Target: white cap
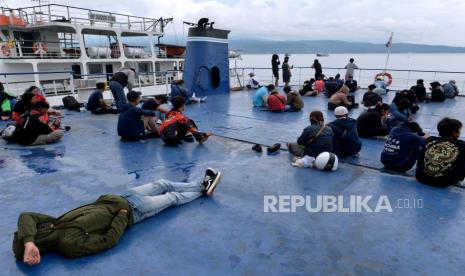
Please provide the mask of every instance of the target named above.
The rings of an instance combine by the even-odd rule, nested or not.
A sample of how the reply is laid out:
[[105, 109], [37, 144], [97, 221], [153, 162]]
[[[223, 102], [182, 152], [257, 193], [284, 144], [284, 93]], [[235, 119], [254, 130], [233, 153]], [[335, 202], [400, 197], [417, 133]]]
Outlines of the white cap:
[[341, 116], [346, 115], [348, 114], [348, 110], [347, 108], [343, 106], [338, 106], [340, 107], [335, 108], [334, 112], [335, 116]]

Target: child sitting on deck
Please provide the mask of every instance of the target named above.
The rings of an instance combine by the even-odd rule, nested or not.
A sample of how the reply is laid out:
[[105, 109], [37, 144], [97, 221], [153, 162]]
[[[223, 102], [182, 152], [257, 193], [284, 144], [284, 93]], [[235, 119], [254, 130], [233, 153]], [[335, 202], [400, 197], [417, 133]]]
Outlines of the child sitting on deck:
[[[140, 102], [140, 93], [138, 92], [132, 91], [127, 94], [128, 103], [122, 105], [120, 109], [120, 114], [118, 120], [117, 130], [119, 135], [123, 141], [138, 141], [147, 137], [159, 137], [159, 131], [156, 125], [155, 120], [155, 113], [150, 110], [143, 110], [137, 106]], [[146, 137], [145, 132], [146, 128], [149, 132], [149, 133]]]
[[272, 91], [268, 97], [267, 102], [268, 110], [272, 112], [283, 112], [285, 109], [286, 103], [286, 99], [283, 95], [279, 94], [279, 92], [275, 90], [276, 91]]
[[339, 106], [343, 106], [349, 109], [358, 107], [358, 105], [354, 103], [354, 97], [352, 96], [348, 96], [349, 89], [348, 87], [344, 85], [334, 94], [333, 94], [329, 100], [328, 105], [328, 109], [330, 110], [334, 110]]
[[320, 110], [311, 112], [309, 117], [311, 125], [305, 128], [299, 138], [298, 138], [296, 143], [287, 143], [287, 145], [289, 152], [298, 157], [309, 156], [316, 158], [320, 153], [325, 152], [333, 152], [333, 133], [332, 129], [324, 124], [324, 119], [323, 114]]
[[285, 111], [293, 112], [297, 112], [301, 110], [304, 106], [304, 103], [302, 98], [299, 92], [295, 91], [292, 90], [290, 86], [285, 86], [283, 90], [285, 93], [287, 97], [287, 101], [285, 109]]
[[417, 161], [419, 153], [424, 147], [426, 138], [420, 126], [414, 122], [408, 122], [406, 123], [402, 123], [398, 126], [392, 129], [388, 138], [385, 143], [383, 151], [381, 155], [381, 161], [386, 168], [394, 171], [404, 173], [411, 169]]
[[204, 143], [214, 133], [210, 132], [199, 132], [195, 123], [195, 122], [183, 114], [185, 107], [185, 99], [179, 96], [171, 98], [171, 102], [174, 108], [166, 114], [166, 119], [162, 122], [160, 130], [161, 136], [165, 144], [170, 145], [176, 145], [181, 144], [183, 140], [190, 142], [194, 142], [194, 139], [200, 144]]
[[96, 84], [96, 89], [90, 96], [87, 103], [86, 108], [88, 110], [93, 114], [99, 115], [100, 114], [116, 114], [118, 113], [116, 109], [114, 109], [106, 103], [103, 97], [103, 92], [105, 88], [105, 84], [101, 82], [100, 82]]
[[334, 134], [333, 139], [333, 145], [334, 153], [340, 157], [348, 157], [357, 155], [360, 150], [361, 150], [362, 144], [357, 131], [357, 121], [352, 118], [348, 117], [348, 109], [342, 106], [340, 106], [335, 109], [334, 113], [336, 120], [328, 124], [328, 125], [332, 130]]
[[48, 144], [58, 142], [64, 135], [61, 130], [56, 130], [60, 123], [58, 119], [49, 123], [42, 120], [41, 117], [48, 113], [49, 105], [46, 101], [40, 101], [35, 103], [31, 111], [27, 111], [23, 116], [24, 121], [21, 126], [17, 126], [14, 138], [15, 141], [22, 145], [27, 145], [31, 146]]
[[462, 128], [462, 123], [458, 120], [445, 117], [438, 123], [437, 128], [440, 137], [429, 137], [426, 141], [425, 149], [419, 155], [416, 173], [416, 177], [419, 182], [430, 185], [444, 187], [455, 184], [465, 179], [465, 142], [459, 139]]
[[267, 101], [268, 95], [271, 91], [275, 90], [275, 86], [271, 84], [267, 85], [269, 86], [259, 88], [255, 93], [253, 96], [253, 106], [256, 107], [266, 107], [267, 105]]
[[389, 130], [387, 126], [387, 116], [388, 118], [390, 108], [388, 104], [381, 104], [381, 103], [372, 108], [371, 108], [361, 114], [357, 119], [357, 127], [358, 133], [360, 137], [368, 137], [366, 138], [385, 136], [389, 134]]

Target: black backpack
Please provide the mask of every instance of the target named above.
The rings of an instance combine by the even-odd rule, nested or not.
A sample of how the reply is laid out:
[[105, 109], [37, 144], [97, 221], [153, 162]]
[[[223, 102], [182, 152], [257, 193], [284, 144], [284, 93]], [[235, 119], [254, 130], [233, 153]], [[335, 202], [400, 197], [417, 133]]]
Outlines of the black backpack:
[[80, 112], [80, 110], [81, 104], [72, 96], [65, 96], [62, 100], [63, 104], [65, 108], [72, 111], [76, 111]]

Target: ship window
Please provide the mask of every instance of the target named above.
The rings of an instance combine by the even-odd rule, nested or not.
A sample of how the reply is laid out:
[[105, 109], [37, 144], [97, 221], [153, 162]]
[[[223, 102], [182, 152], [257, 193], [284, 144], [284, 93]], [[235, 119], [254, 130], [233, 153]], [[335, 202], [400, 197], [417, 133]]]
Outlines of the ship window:
[[103, 73], [103, 65], [101, 64], [88, 64], [89, 72], [89, 74], [99, 74]]
[[210, 72], [211, 78], [211, 84], [212, 88], [218, 88], [220, 85], [220, 71], [218, 67], [217, 66], [213, 66], [215, 67], [212, 67]]

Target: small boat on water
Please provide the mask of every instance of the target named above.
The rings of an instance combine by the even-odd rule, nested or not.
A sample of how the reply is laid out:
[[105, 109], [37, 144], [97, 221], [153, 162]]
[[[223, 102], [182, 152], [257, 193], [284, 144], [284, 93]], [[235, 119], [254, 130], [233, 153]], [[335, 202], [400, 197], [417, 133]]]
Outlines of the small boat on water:
[[179, 57], [183, 57], [185, 52], [186, 48], [185, 46], [182, 46], [170, 44], [164, 44], [161, 43], [154, 45], [166, 53], [166, 57], [170, 58]]
[[319, 57], [327, 57], [330, 55], [327, 53], [316, 53], [316, 56]]

